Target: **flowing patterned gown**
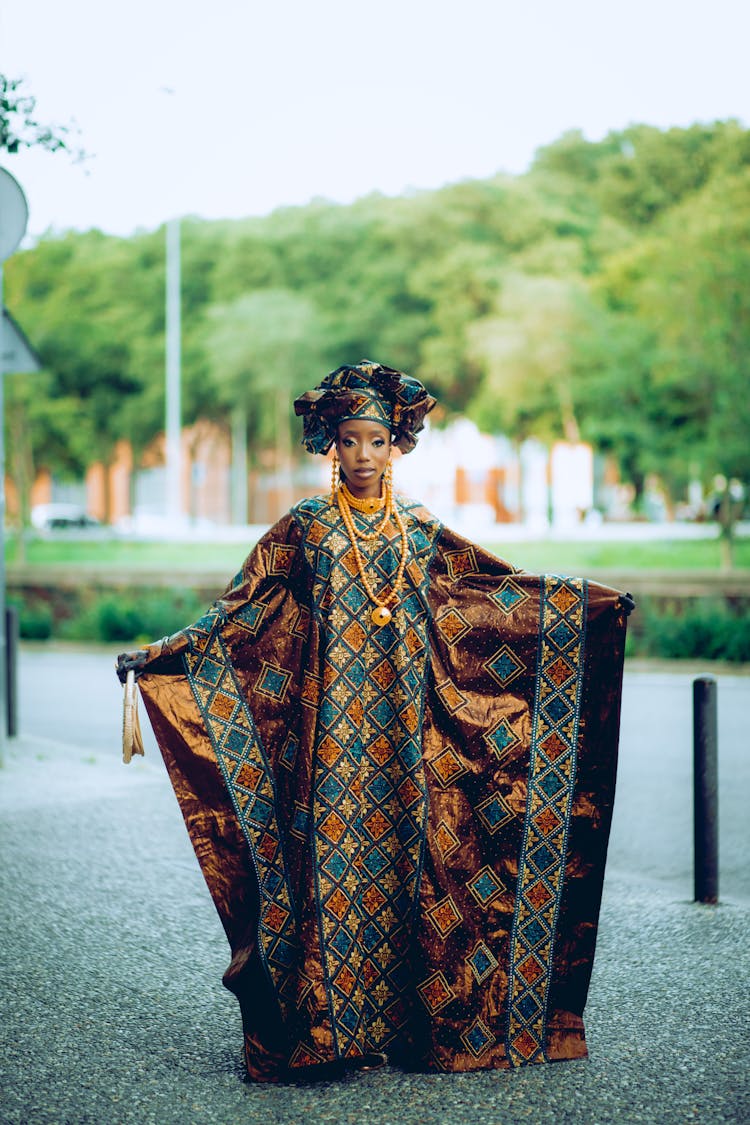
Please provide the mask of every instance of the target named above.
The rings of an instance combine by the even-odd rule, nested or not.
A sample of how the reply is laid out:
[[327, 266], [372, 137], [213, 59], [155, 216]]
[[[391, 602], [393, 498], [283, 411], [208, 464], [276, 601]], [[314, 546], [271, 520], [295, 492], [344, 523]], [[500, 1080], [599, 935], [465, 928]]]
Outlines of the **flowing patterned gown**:
[[[464, 1071], [578, 1057], [586, 1054], [582, 1017], [593, 959], [615, 777], [625, 617], [617, 592], [579, 579], [525, 575], [447, 529], [416, 503], [397, 499], [407, 525], [410, 551], [402, 593], [391, 623], [377, 628], [340, 513], [326, 496], [302, 501], [261, 539], [228, 589], [196, 624], [150, 647], [151, 661], [138, 681], [198, 859], [226, 932], [233, 957], [223, 980], [241, 1002], [247, 1071], [256, 1080], [276, 1080], [292, 1068], [383, 1051], [411, 1068]], [[375, 541], [359, 541], [374, 589], [389, 585], [399, 564], [400, 540], [395, 526]], [[363, 531], [381, 518], [352, 513]]]

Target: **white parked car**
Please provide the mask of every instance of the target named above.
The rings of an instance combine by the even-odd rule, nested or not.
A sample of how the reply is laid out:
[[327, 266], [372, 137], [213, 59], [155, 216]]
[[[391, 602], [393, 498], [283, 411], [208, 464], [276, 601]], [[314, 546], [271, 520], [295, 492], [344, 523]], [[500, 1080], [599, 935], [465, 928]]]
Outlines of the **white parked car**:
[[40, 531], [75, 529], [89, 529], [102, 526], [99, 521], [87, 513], [82, 505], [64, 502], [35, 505], [30, 511], [31, 526]]

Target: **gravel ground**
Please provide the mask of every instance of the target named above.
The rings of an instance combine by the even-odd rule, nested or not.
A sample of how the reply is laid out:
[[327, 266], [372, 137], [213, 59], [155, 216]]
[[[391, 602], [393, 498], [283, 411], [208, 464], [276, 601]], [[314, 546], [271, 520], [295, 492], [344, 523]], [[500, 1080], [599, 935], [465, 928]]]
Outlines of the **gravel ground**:
[[[597, 958], [586, 1015], [590, 1060], [513, 1071], [446, 1076], [407, 1075], [391, 1068], [330, 1083], [263, 1086], [244, 1081], [238, 1007], [219, 982], [228, 958], [224, 935], [204, 886], [167, 779], [154, 755], [123, 770], [113, 747], [104, 752], [27, 733], [9, 750], [0, 778], [3, 1021], [0, 1027], [0, 1119], [10, 1125], [84, 1125], [145, 1123], [197, 1125], [324, 1123], [512, 1125], [516, 1123], [747, 1122], [750, 1118], [748, 982], [750, 978], [750, 902], [745, 874], [749, 846], [745, 820], [733, 823], [748, 797], [743, 775], [726, 834], [733, 846], [744, 840], [717, 908], [692, 905], [683, 862], [672, 862], [663, 873], [655, 859], [666, 827], [648, 811], [660, 807], [659, 792], [643, 805], [634, 761], [647, 747], [627, 757], [605, 891]], [[643, 722], [645, 681], [633, 688], [633, 722]], [[650, 692], [661, 709], [670, 686], [658, 678]], [[646, 813], [653, 828], [653, 849], [639, 826]], [[746, 681], [735, 708], [745, 714], [750, 681]]]

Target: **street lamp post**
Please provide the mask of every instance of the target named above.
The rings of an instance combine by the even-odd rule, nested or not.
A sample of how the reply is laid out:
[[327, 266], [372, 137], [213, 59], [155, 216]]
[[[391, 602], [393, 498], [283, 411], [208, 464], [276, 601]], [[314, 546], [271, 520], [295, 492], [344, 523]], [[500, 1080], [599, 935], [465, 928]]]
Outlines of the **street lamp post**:
[[166, 511], [169, 522], [177, 523], [182, 515], [181, 394], [181, 275], [180, 252], [180, 219], [172, 219], [166, 225], [166, 387], [165, 391], [166, 471]]

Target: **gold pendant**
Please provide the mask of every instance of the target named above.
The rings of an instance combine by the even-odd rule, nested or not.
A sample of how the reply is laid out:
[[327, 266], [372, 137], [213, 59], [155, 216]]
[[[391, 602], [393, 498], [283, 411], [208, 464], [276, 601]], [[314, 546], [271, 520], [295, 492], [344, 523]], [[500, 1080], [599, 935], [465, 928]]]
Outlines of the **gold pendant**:
[[378, 605], [371, 611], [371, 619], [374, 624], [379, 627], [384, 625], [390, 621], [392, 617], [392, 612], [385, 606]]

